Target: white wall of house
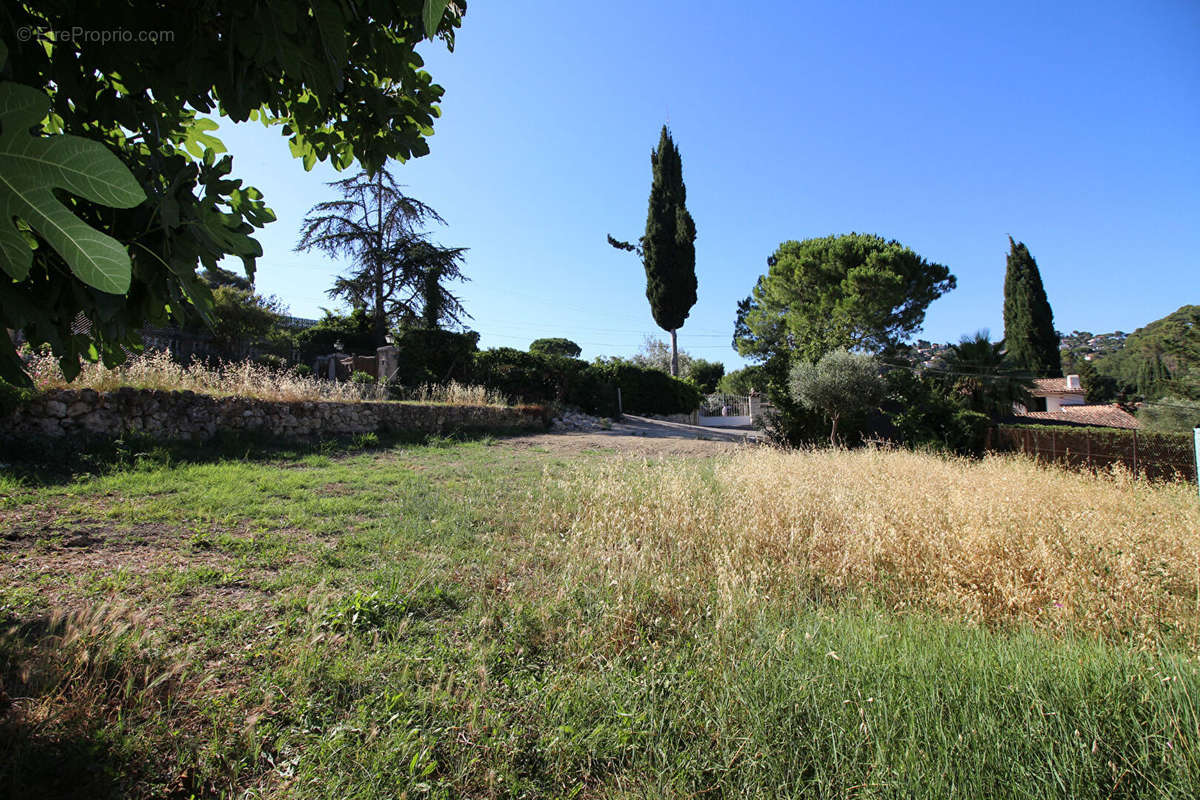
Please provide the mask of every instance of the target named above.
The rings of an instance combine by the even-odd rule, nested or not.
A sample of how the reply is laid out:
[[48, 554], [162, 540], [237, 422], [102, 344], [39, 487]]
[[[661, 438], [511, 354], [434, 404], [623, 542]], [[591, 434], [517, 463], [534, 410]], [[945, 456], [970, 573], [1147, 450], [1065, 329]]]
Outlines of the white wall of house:
[[1046, 399], [1047, 411], [1059, 411], [1064, 406], [1085, 405], [1085, 399], [1083, 395], [1077, 394], [1065, 394], [1061, 395], [1047, 395]]

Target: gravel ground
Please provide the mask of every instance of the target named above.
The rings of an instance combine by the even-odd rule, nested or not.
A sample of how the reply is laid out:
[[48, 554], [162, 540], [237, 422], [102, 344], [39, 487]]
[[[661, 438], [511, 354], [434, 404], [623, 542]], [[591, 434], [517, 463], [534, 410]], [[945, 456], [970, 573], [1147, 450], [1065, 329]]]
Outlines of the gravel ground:
[[558, 431], [505, 438], [505, 442], [519, 446], [543, 448], [552, 452], [578, 452], [586, 450], [608, 450], [639, 455], [690, 455], [703, 456], [732, 451], [741, 447], [752, 446], [758, 442], [758, 432], [753, 430], [710, 428], [672, 423], [627, 415], [619, 421], [614, 421], [610, 430]]

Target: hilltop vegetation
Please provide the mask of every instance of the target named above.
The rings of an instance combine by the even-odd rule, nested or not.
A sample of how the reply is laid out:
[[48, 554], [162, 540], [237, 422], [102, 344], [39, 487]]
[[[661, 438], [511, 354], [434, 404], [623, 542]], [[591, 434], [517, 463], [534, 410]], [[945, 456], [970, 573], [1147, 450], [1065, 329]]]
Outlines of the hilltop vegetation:
[[1084, 361], [1076, 353], [1072, 366], [1089, 386], [1089, 396], [1096, 394], [1099, 401], [1119, 398], [1156, 400], [1169, 396], [1200, 400], [1200, 305], [1188, 305], [1129, 334], [1121, 346], [1102, 351], [1090, 362]]

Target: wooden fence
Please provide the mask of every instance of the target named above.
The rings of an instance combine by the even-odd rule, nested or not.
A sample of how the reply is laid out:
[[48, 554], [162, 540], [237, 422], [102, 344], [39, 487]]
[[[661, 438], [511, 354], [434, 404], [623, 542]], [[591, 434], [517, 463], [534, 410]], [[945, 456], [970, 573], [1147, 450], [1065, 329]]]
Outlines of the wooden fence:
[[1181, 479], [1195, 482], [1197, 478], [1193, 436], [1186, 434], [1140, 433], [1134, 430], [1034, 426], [998, 425], [988, 430], [987, 449], [1003, 452], [1017, 452], [1029, 455], [1039, 461], [1050, 461], [1091, 470], [1102, 469], [1119, 462], [1136, 475], [1153, 479]]

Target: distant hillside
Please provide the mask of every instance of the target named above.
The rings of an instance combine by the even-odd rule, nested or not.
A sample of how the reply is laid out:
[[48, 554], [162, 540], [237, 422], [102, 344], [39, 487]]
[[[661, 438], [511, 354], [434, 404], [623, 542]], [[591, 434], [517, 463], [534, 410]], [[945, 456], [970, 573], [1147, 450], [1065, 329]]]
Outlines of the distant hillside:
[[1094, 358], [1091, 363], [1097, 374], [1113, 379], [1122, 393], [1131, 398], [1157, 399], [1168, 395], [1200, 399], [1200, 305], [1188, 305], [1129, 334], [1121, 348]]
[[1069, 334], [1060, 334], [1060, 348], [1063, 352], [1064, 362], [1084, 360], [1091, 361], [1120, 349], [1123, 347], [1127, 334], [1121, 331], [1117, 331], [1109, 333], [1095, 334], [1089, 331], [1073, 331]]

